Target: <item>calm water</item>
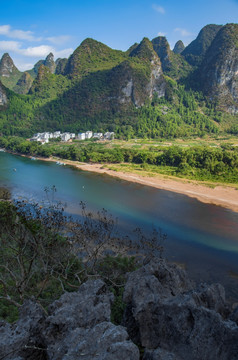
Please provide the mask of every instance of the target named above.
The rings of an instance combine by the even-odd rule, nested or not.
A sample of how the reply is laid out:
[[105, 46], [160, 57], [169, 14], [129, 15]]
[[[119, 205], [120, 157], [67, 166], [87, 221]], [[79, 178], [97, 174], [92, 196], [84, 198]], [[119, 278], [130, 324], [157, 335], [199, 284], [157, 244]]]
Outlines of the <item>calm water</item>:
[[6, 186], [11, 190], [13, 198], [25, 198], [38, 201], [45, 198], [44, 188], [55, 185], [57, 189], [56, 198], [67, 203], [67, 211], [73, 214], [80, 213], [79, 201], [84, 201], [90, 210], [95, 211], [105, 208], [118, 219], [119, 227], [128, 233], [138, 225], [146, 231], [153, 226], [159, 226], [168, 237], [165, 245], [167, 257], [171, 260], [185, 264], [189, 272], [194, 279], [209, 282], [222, 282], [225, 286], [229, 297], [238, 299], [238, 214], [218, 206], [205, 204], [191, 198], [178, 194], [131, 183], [106, 176], [77, 170], [67, 166], [60, 166], [53, 163], [32, 160], [0, 152], [0, 186]]

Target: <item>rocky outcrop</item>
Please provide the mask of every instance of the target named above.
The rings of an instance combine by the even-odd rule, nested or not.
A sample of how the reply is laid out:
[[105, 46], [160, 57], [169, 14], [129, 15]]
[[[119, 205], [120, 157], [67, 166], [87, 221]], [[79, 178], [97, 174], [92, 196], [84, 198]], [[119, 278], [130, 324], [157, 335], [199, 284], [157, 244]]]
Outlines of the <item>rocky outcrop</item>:
[[178, 41], [177, 41], [173, 49], [173, 52], [176, 54], [181, 54], [182, 52], [185, 48], [185, 47], [184, 43], [180, 40]]
[[161, 61], [163, 69], [165, 72], [169, 69], [171, 65], [171, 61], [170, 56], [171, 58], [171, 52], [169, 44], [165, 36], [158, 36], [152, 40], [153, 47], [155, 51], [159, 57]]
[[24, 72], [21, 77], [18, 81], [16, 85], [14, 86], [13, 91], [19, 94], [27, 94], [29, 90], [30, 89], [34, 79], [32, 77], [28, 72]]
[[7, 98], [3, 85], [2, 85], [0, 81], [0, 106], [2, 107], [6, 105], [8, 101]]
[[238, 359], [238, 328], [236, 323], [223, 319], [229, 312], [225, 301], [223, 288], [219, 285], [203, 285], [195, 290], [183, 271], [162, 261], [160, 262], [153, 262], [130, 274], [125, 288], [124, 299], [127, 305], [125, 313], [123, 325], [127, 327], [128, 332], [133, 341], [146, 348], [143, 359], [148, 360], [166, 359], [175, 360], [191, 360]]
[[21, 76], [22, 73], [18, 70], [14, 63], [12, 59], [7, 52], [2, 57], [0, 61], [0, 79], [3, 85], [12, 90]]
[[160, 36], [158, 37], [157, 37], [152, 40], [152, 44], [155, 51], [159, 57], [161, 61], [162, 67], [163, 72], [167, 75], [173, 78], [178, 79], [187, 76], [191, 69], [190, 65], [188, 64], [180, 54], [176, 54], [175, 52], [171, 51], [169, 44], [165, 36]]
[[[0, 358], [6, 360], [76, 360], [80, 359], [95, 360], [140, 360], [162, 360], [238, 360], [238, 340], [237, 307], [232, 314], [226, 302], [223, 286], [216, 284], [210, 285], [202, 284], [196, 289], [183, 270], [160, 259], [152, 261], [134, 272], [129, 274], [124, 293], [124, 300], [126, 304], [122, 326], [116, 326], [110, 322], [111, 307], [114, 297], [108, 290], [106, 284], [101, 280], [89, 281], [82, 285], [77, 292], [64, 294], [48, 308], [47, 315], [40, 306], [32, 300], [26, 301], [20, 310], [20, 317], [16, 324], [11, 325], [0, 321]], [[139, 348], [143, 350], [140, 357]]]
[[37, 77], [40, 67], [43, 65], [49, 69], [50, 73], [55, 73], [56, 68], [56, 64], [54, 60], [54, 55], [51, 53], [50, 52], [44, 60], [40, 60], [34, 65], [33, 69], [27, 71], [33, 79]]
[[202, 28], [198, 35], [196, 39], [189, 44], [184, 50], [182, 54], [188, 63], [194, 66], [198, 66], [202, 61], [208, 49], [218, 32], [222, 27], [222, 25], [209, 24]]
[[66, 58], [58, 58], [55, 63], [56, 67], [55, 72], [55, 74], [64, 74], [65, 70], [65, 67], [67, 63], [68, 59]]
[[113, 299], [113, 295], [107, 291], [105, 284], [100, 280], [89, 281], [81, 286], [78, 292], [74, 293], [66, 293], [57, 301], [50, 306], [48, 317], [38, 305], [31, 301], [26, 302], [21, 309], [19, 321], [14, 325], [10, 325], [3, 322], [0, 325], [0, 356], [6, 360], [64, 360], [68, 359], [72, 360], [81, 358], [89, 360], [99, 359], [100, 360], [117, 360], [122, 359], [135, 360], [139, 360], [139, 350], [128, 338], [127, 330], [121, 326], [115, 326], [110, 321], [110, 306]]
[[132, 98], [132, 100], [136, 106], [142, 106], [149, 97], [150, 101], [155, 93], [160, 97], [165, 95], [166, 84], [163, 75], [162, 67], [161, 62], [158, 56], [154, 50], [151, 42], [145, 37], [141, 42], [141, 43], [131, 49], [129, 56], [133, 58], [137, 58], [147, 63], [149, 76], [146, 77], [146, 71], [144, 74], [144, 82], [142, 85], [142, 79], [141, 74], [135, 71], [134, 92]]
[[217, 102], [220, 109], [233, 113], [238, 113], [238, 47], [237, 43], [238, 31], [238, 24], [227, 24], [220, 29], [208, 50], [207, 50], [206, 55], [198, 71], [198, 77], [201, 90], [212, 100]]
[[21, 73], [20, 72], [16, 67], [12, 59], [7, 52], [2, 57], [0, 61], [0, 76], [5, 77], [9, 77], [17, 73]]
[[50, 72], [53, 73], [55, 72], [56, 66], [54, 59], [54, 55], [51, 53], [49, 54], [48, 55], [44, 61], [43, 65], [49, 68]]

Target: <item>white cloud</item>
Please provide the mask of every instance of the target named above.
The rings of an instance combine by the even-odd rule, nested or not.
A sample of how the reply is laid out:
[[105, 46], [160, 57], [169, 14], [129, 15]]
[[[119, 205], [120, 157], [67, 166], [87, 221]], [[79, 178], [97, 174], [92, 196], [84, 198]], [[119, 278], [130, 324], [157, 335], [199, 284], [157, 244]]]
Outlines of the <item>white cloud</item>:
[[47, 45], [41, 45], [36, 47], [32, 47], [22, 48], [22, 43], [14, 41], [0, 41], [0, 50], [6, 52], [12, 52], [26, 57], [45, 58], [51, 51], [55, 56], [56, 57], [67, 57], [71, 54], [72, 54], [73, 50], [72, 48], [68, 48], [60, 50], [56, 50], [54, 47]]
[[[9, 25], [0, 25], [0, 53], [8, 52], [14, 59], [16, 66], [22, 71], [27, 69], [31, 69], [37, 61], [41, 59], [45, 59], [50, 52], [54, 54], [55, 59], [64, 57], [68, 58], [72, 54], [74, 50], [73, 48], [62, 48], [64, 43], [72, 39], [72, 37], [65, 35], [54, 36], [50, 37], [48, 33], [48, 37], [37, 38], [34, 32], [30, 31], [26, 31], [14, 29]], [[41, 41], [37, 47], [35, 41]]]
[[10, 26], [8, 25], [3, 25], [1, 26], [0, 27], [0, 35], [4, 35], [8, 34], [9, 30], [10, 30]]
[[31, 31], [25, 31], [17, 29], [12, 29], [10, 25], [1, 25], [0, 28], [0, 35], [3, 35], [9, 38], [12, 38], [21, 40], [34, 41], [39, 41], [43, 39], [41, 38], [37, 38], [35, 37], [33, 32]]
[[49, 53], [54, 51], [54, 50], [51, 46], [45, 45], [39, 45], [41, 46], [34, 47], [30, 47], [23, 49], [19, 49], [18, 52], [25, 56], [30, 57], [44, 57], [48, 55]]
[[33, 68], [35, 64], [33, 63], [25, 62], [21, 60], [18, 59], [14, 61], [14, 62], [16, 66], [20, 71], [24, 71], [29, 70]]
[[158, 32], [158, 34], [156, 35], [161, 36], [165, 36], [167, 34], [163, 32]]
[[49, 37], [45, 39], [52, 43], [56, 45], [60, 45], [64, 43], [65, 43], [71, 39], [71, 37], [66, 35], [60, 35], [62, 36]]
[[175, 28], [174, 31], [180, 33], [181, 36], [189, 36], [194, 35], [192, 33], [185, 29], [179, 28]]
[[54, 48], [50, 46], [46, 45], [40, 45], [42, 46], [34, 47], [29, 47], [24, 49], [20, 49], [16, 51], [22, 55], [29, 57], [39, 57], [44, 58], [51, 52], [54, 54], [55, 58], [62, 57], [67, 57], [72, 54], [73, 50], [72, 48], [63, 49], [58, 51]]
[[22, 44], [16, 41], [0, 41], [0, 50], [3, 51], [11, 51], [15, 52], [19, 51], [21, 45]]
[[154, 4], [153, 3], [152, 8], [157, 12], [163, 14], [165, 14], [165, 10], [162, 6]]
[[64, 49], [59, 51], [52, 51], [55, 57], [55, 59], [60, 58], [67, 58], [73, 53], [74, 49], [72, 48], [66, 48], [68, 49]]

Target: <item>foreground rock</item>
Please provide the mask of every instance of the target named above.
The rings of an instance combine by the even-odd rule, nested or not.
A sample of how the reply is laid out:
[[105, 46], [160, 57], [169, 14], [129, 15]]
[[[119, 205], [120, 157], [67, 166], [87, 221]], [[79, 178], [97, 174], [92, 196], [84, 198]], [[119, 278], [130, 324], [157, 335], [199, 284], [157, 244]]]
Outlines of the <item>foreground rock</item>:
[[146, 348], [143, 359], [150, 360], [168, 359], [173, 360], [191, 360], [238, 359], [238, 328], [235, 322], [223, 319], [228, 316], [229, 310], [226, 304], [224, 290], [221, 285], [202, 285], [196, 290], [192, 290], [192, 284], [187, 278], [184, 271], [163, 261], [149, 264], [129, 275], [124, 294], [124, 300], [127, 306], [124, 318], [124, 323], [132, 340], [136, 343]]
[[[0, 322], [0, 359], [9, 360], [76, 360], [80, 359], [95, 360], [207, 360], [238, 360], [238, 307], [232, 313], [225, 300], [224, 288], [218, 284], [209, 285], [203, 284], [194, 289], [194, 285], [183, 270], [160, 259], [149, 263], [138, 270], [128, 275], [124, 293], [124, 300], [126, 304], [123, 321], [123, 326], [116, 326], [110, 322], [113, 294], [109, 292], [104, 282], [100, 280], [89, 281], [82, 285], [78, 292], [66, 293], [49, 307], [47, 315], [39, 305], [32, 301], [26, 301], [20, 310], [20, 318], [16, 324], [11, 325], [4, 322]], [[140, 358], [139, 348], [144, 351]]]
[[0, 358], [7, 360], [65, 360], [84, 359], [91, 360], [95, 359], [102, 360], [117, 360], [122, 359], [135, 360], [139, 360], [139, 350], [128, 338], [127, 330], [121, 326], [115, 326], [110, 321], [110, 306], [113, 299], [113, 295], [107, 291], [105, 284], [100, 280], [89, 281], [81, 286], [79, 291], [74, 293], [66, 293], [57, 301], [52, 304], [49, 310], [49, 316], [46, 316], [41, 308], [36, 304], [30, 301], [24, 304], [21, 310], [20, 318], [16, 325], [11, 326], [2, 322], [0, 325]]

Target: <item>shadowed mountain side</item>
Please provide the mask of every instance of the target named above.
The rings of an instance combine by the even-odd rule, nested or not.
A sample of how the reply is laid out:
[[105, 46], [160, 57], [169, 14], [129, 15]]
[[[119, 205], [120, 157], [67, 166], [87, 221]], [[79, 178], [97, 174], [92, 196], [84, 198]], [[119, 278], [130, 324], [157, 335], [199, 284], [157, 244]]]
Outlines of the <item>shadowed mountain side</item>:
[[183, 51], [181, 54], [182, 54], [188, 63], [194, 66], [198, 66], [202, 61], [204, 57], [207, 50], [211, 44], [217, 33], [220, 29], [221, 29], [222, 25], [209, 24], [202, 28], [198, 35], [196, 39], [189, 44]]
[[180, 54], [176, 54], [172, 51], [171, 50], [169, 44], [165, 36], [160, 36], [158, 37], [153, 39], [152, 41], [153, 47], [155, 51], [159, 57], [161, 61], [163, 72], [174, 79], [178, 80], [182, 78], [186, 78], [191, 71], [192, 71], [192, 67], [187, 62]]
[[206, 53], [206, 55], [195, 75], [195, 79], [197, 82], [199, 89], [211, 100], [217, 103], [219, 109], [233, 114], [238, 113], [238, 34], [238, 24], [227, 24], [220, 29]]
[[0, 110], [5, 109], [6, 105], [7, 105], [8, 99], [6, 93], [6, 91], [2, 83], [1, 82], [0, 80]]
[[[56, 99], [44, 105], [38, 112], [38, 116], [40, 123], [47, 121], [47, 116], [52, 119], [57, 114], [55, 121], [69, 125], [74, 125], [78, 124], [79, 127], [84, 128], [90, 124], [95, 130], [98, 126], [101, 128], [115, 125], [117, 122], [117, 118], [122, 118], [127, 114], [133, 113], [133, 109], [144, 105], [150, 98], [151, 94], [155, 91], [164, 95], [166, 85], [161, 72], [159, 77], [155, 78], [148, 63], [147, 66], [137, 61], [126, 61], [111, 70], [105, 70], [90, 74], [86, 77], [78, 81], [74, 81], [69, 89], [65, 91]], [[124, 119], [123, 124], [129, 121]]]
[[181, 54], [181, 53], [185, 48], [185, 47], [184, 43], [180, 40], [178, 41], [177, 41], [173, 49], [173, 52], [176, 54]]
[[13, 91], [19, 94], [27, 94], [31, 87], [34, 79], [33, 78], [28, 72], [24, 72], [16, 84], [13, 89]]

